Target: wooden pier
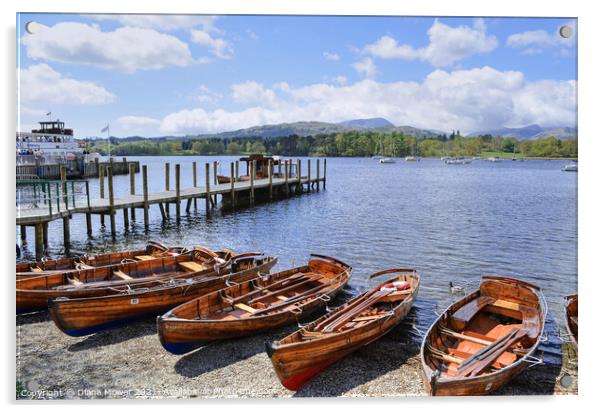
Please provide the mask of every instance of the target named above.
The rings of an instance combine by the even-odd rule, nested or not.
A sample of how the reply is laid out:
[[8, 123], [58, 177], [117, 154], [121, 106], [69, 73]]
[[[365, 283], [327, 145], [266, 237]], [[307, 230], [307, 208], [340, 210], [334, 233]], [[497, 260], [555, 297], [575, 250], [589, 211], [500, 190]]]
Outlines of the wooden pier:
[[34, 163], [22, 164], [16, 164], [16, 177], [29, 176], [37, 177], [41, 179], [61, 179], [61, 168], [65, 168], [67, 174], [67, 178], [74, 179], [94, 177], [98, 176], [100, 168], [112, 167], [113, 175], [123, 175], [129, 173], [129, 168], [133, 166], [136, 172], [140, 172], [140, 166], [138, 161], [128, 161], [125, 157], [120, 160], [110, 158], [110, 160], [100, 162], [97, 157], [93, 162], [85, 162], [83, 158], [72, 160], [66, 160], [62, 163], [45, 163], [38, 160]]
[[[233, 208], [246, 205], [252, 206], [257, 202], [268, 202], [305, 192], [318, 191], [326, 188], [326, 159], [315, 159], [315, 171], [312, 175], [311, 164], [313, 160], [308, 159], [306, 172], [301, 170], [301, 161], [281, 160], [276, 167], [270, 160], [268, 177], [256, 178], [256, 161], [249, 162], [249, 180], [239, 180], [239, 161], [229, 163], [230, 182], [218, 184], [217, 161], [213, 165], [213, 179], [211, 179], [211, 164], [205, 163], [205, 181], [203, 186], [197, 186], [197, 162], [192, 163], [192, 187], [180, 188], [180, 164], [174, 165], [175, 188], [170, 188], [170, 163], [165, 163], [165, 191], [148, 193], [148, 172], [146, 164], [142, 166], [142, 191], [135, 189], [135, 165], [129, 165], [130, 183], [129, 195], [114, 197], [112, 165], [100, 165], [99, 170], [100, 199], [90, 199], [88, 181], [78, 181], [86, 195], [75, 198], [75, 182], [66, 180], [67, 176], [65, 167], [61, 168], [61, 180], [47, 183], [36, 192], [46, 194], [44, 201], [38, 201], [33, 207], [21, 208], [17, 204], [17, 213], [16, 224], [21, 227], [21, 239], [25, 240], [27, 226], [33, 226], [35, 230], [35, 249], [37, 258], [42, 257], [48, 244], [48, 222], [62, 219], [65, 250], [69, 250], [70, 236], [69, 220], [75, 214], [85, 214], [88, 237], [92, 235], [92, 215], [98, 215], [102, 226], [106, 223], [104, 218], [108, 215], [112, 237], [116, 237], [117, 233], [115, 215], [122, 209], [125, 231], [129, 226], [129, 218], [136, 220], [136, 209], [142, 209], [145, 230], [149, 227], [149, 208], [156, 204], [164, 221], [171, 217], [170, 205], [175, 206], [174, 217], [179, 223], [183, 208], [187, 215], [192, 207], [197, 208], [197, 199], [204, 199], [206, 213], [218, 206], [218, 196], [221, 197], [222, 207]], [[105, 192], [105, 177], [108, 185]], [[187, 204], [182, 208], [184, 200]]]

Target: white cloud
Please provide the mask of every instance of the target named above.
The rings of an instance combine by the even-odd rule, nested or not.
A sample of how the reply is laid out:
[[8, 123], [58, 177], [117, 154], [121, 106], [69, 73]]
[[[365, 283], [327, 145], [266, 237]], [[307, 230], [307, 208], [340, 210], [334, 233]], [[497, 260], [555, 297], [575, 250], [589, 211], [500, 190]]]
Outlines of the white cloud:
[[390, 36], [383, 36], [375, 42], [364, 47], [361, 51], [372, 56], [387, 59], [421, 60], [430, 62], [435, 67], [447, 66], [475, 54], [489, 52], [496, 48], [498, 44], [496, 37], [492, 35], [487, 35], [484, 19], [475, 19], [472, 27], [464, 26], [452, 27], [440, 22], [436, 19], [428, 31], [429, 43], [425, 48], [416, 48], [407, 44], [399, 44], [397, 40]]
[[523, 54], [537, 54], [541, 53], [546, 49], [558, 49], [560, 56], [571, 56], [570, 50], [576, 45], [576, 25], [572, 20], [563, 25], [569, 26], [573, 34], [568, 38], [564, 38], [559, 34], [561, 25], [554, 32], [548, 32], [544, 30], [535, 30], [512, 34], [507, 38], [506, 45], [512, 48], [516, 48], [523, 49]]
[[259, 38], [259, 36], [253, 31], [249, 29], [248, 29], [245, 31], [250, 39], [254, 40], [258, 40]]
[[194, 62], [187, 44], [175, 37], [149, 29], [129, 27], [122, 27], [110, 32], [103, 32], [98, 26], [72, 22], [62, 22], [50, 27], [40, 24], [36, 24], [36, 31], [32, 34], [26, 34], [20, 39], [27, 49], [27, 56], [36, 60], [44, 60], [70, 64], [82, 64], [96, 66], [106, 69], [112, 69], [128, 73], [146, 69], [158, 69], [168, 66], [187, 66]]
[[150, 128], [156, 128], [160, 125], [161, 121], [157, 119], [148, 117], [140, 116], [122, 116], [117, 119], [117, 123], [123, 130], [128, 131], [144, 131]]
[[45, 63], [30, 66], [20, 71], [20, 82], [19, 86], [21, 102], [31, 102], [49, 104], [105, 104], [114, 101], [114, 95], [103, 87], [88, 81], [82, 81], [64, 77]]
[[198, 90], [199, 94], [195, 98], [198, 102], [215, 104], [219, 100], [223, 98], [223, 95], [211, 91], [207, 86], [203, 84], [203, 85], [199, 86]]
[[352, 67], [360, 74], [366, 77], [371, 78], [375, 76], [377, 72], [376, 66], [371, 58], [367, 57], [361, 60], [356, 62], [352, 64]]
[[238, 111], [192, 109], [179, 111], [168, 115], [162, 120], [161, 129], [163, 133], [181, 134], [190, 133], [212, 133], [249, 127], [257, 125], [310, 120], [334, 122], [358, 118], [383, 117], [398, 125], [409, 125], [446, 131], [459, 129], [464, 133], [503, 126], [522, 126], [535, 123], [545, 126], [574, 126], [576, 103], [576, 81], [553, 81], [527, 82], [520, 71], [500, 71], [486, 67], [455, 71], [435, 70], [421, 82], [401, 82], [381, 83], [367, 79], [348, 85], [340, 85], [321, 83], [298, 87], [281, 87], [270, 89], [254, 82], [246, 82], [238, 97], [254, 106]]
[[159, 15], [145, 14], [139, 15], [116, 14], [112, 15], [91, 15], [90, 17], [96, 20], [111, 20], [120, 22], [122, 25], [141, 28], [155, 29], [161, 31], [185, 30], [200, 27], [207, 31], [215, 30], [214, 25], [217, 16], [205, 16]]
[[336, 53], [326, 52], [328, 51], [322, 53], [325, 59], [329, 60], [336, 61], [340, 60], [340, 56]]
[[197, 44], [208, 47], [213, 54], [217, 57], [223, 59], [230, 59], [233, 55], [233, 49], [231, 45], [225, 40], [221, 38], [215, 38], [211, 36], [209, 32], [205, 31], [197, 30], [191, 30], [191, 41]]
[[264, 87], [263, 85], [253, 81], [242, 82], [231, 86], [233, 101], [240, 103], [257, 103], [270, 106], [274, 104], [276, 97], [275, 93], [270, 89]]

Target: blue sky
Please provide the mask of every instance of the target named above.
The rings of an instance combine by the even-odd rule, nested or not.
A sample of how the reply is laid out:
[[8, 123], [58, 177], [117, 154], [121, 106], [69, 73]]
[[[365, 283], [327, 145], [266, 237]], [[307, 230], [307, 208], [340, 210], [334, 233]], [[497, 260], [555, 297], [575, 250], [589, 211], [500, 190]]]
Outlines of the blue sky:
[[[357, 118], [384, 117], [395, 124], [449, 131], [453, 129], [469, 132], [505, 126], [517, 127], [535, 123], [545, 126], [576, 126], [576, 19], [281, 16], [210, 16], [22, 14], [17, 16], [20, 129], [28, 130], [49, 111], [75, 129], [77, 137], [96, 136], [108, 122], [113, 136], [143, 135], [151, 136], [211, 133], [265, 124], [312, 120], [334, 122]], [[560, 26], [570, 26], [573, 36], [564, 40], [559, 34]], [[25, 31], [26, 22], [35, 22], [29, 26], [31, 34]]]

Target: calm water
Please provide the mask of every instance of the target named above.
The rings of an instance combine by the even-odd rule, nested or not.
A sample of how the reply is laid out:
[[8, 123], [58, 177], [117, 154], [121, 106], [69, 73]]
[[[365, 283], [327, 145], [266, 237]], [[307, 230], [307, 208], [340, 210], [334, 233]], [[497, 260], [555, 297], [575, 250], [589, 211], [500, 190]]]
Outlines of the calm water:
[[[415, 323], [417, 341], [439, 312], [460, 297], [449, 293], [449, 281], [466, 286], [467, 291], [476, 286], [482, 274], [495, 274], [517, 276], [543, 287], [550, 308], [546, 326], [550, 341], [542, 346], [547, 361], [559, 362], [560, 342], [557, 338], [557, 325], [562, 325], [562, 296], [577, 291], [577, 173], [560, 172], [564, 161], [489, 162], [475, 161], [469, 165], [446, 165], [437, 159], [408, 162], [401, 159], [394, 164], [380, 164], [377, 160], [358, 158], [328, 158], [327, 190], [230, 212], [217, 209], [207, 217], [204, 211], [204, 200], [199, 201], [199, 210], [183, 217], [179, 226], [175, 222], [173, 205], [171, 222], [162, 223], [158, 206], [151, 207], [151, 226], [148, 234], [144, 233], [141, 209], [128, 234], [124, 233], [121, 212], [117, 214], [118, 237], [114, 243], [108, 230], [100, 228], [98, 217], [93, 218], [95, 239], [87, 239], [84, 216], [74, 217], [71, 224], [72, 252], [97, 252], [143, 246], [148, 238], [170, 245], [202, 244], [216, 249], [226, 247], [238, 251], [258, 250], [281, 258], [276, 270], [303, 263], [312, 252], [336, 256], [355, 268], [348, 293], [352, 294], [369, 286], [368, 275], [382, 269], [399, 266], [416, 268], [423, 276], [418, 301], [408, 323]], [[198, 161], [199, 183], [204, 183], [204, 163], [220, 159], [222, 173], [229, 174], [229, 163], [235, 157], [136, 157], [149, 168], [149, 191], [164, 190], [164, 162], [172, 162], [172, 189], [174, 184], [173, 164], [180, 162], [182, 170], [182, 187], [192, 186], [192, 160]], [[49, 256], [60, 256], [63, 252], [61, 223], [55, 222], [49, 226]], [[116, 176], [115, 180], [116, 196], [129, 193], [129, 176]], [[95, 179], [90, 181], [94, 198], [98, 196], [99, 182]], [[26, 256], [32, 257], [33, 244], [24, 246]], [[141, 189], [141, 174], [137, 175], [136, 186]], [[29, 230], [28, 239], [33, 240], [33, 231]], [[312, 176], [315, 172], [315, 159], [312, 163]]]

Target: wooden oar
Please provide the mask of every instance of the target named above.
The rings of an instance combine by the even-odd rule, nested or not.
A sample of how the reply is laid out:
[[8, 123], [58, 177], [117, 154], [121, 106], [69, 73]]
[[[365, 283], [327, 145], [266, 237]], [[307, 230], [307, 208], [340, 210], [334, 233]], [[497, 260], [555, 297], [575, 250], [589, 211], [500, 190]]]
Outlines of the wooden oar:
[[363, 311], [373, 305], [377, 302], [383, 297], [389, 294], [391, 291], [378, 291], [360, 304], [354, 308], [350, 311], [346, 311], [343, 315], [323, 328], [323, 332], [331, 332], [346, 324], [347, 322], [355, 317]]
[[347, 304], [346, 308], [342, 308], [341, 310], [334, 313], [330, 316], [313, 327], [313, 331], [319, 331], [325, 326], [331, 323], [335, 320], [342, 316], [355, 307], [361, 304], [365, 300], [377, 291], [373, 289], [365, 292], [354, 298], [351, 302]]
[[243, 295], [234, 298], [232, 297], [223, 297], [229, 302], [236, 303], [247, 299], [263, 292], [268, 291], [273, 288], [278, 287], [287, 283], [287, 282], [291, 282], [301, 278], [305, 278], [305, 273], [296, 273], [296, 274], [274, 283], [264, 287], [257, 289], [251, 291]]
[[322, 294], [322, 290], [328, 289], [331, 285], [321, 285], [307, 291], [299, 296], [291, 298], [291, 299], [255, 312], [254, 315], [258, 315], [279, 309], [282, 307], [290, 306], [289, 305], [306, 299], [312, 296], [318, 296]]
[[267, 298], [275, 296], [294, 289], [300, 286], [310, 282], [317, 281], [320, 277], [313, 276], [309, 276], [298, 280], [297, 281], [289, 285], [287, 283], [286, 287], [281, 288], [276, 290], [270, 290], [270, 293], [262, 295], [258, 297], [252, 299], [247, 303], [250, 305]]
[[458, 368], [458, 375], [466, 377], [471, 377], [477, 375], [490, 365], [512, 345], [527, 334], [527, 330], [513, 328], [512, 330], [502, 337], [465, 360]]

